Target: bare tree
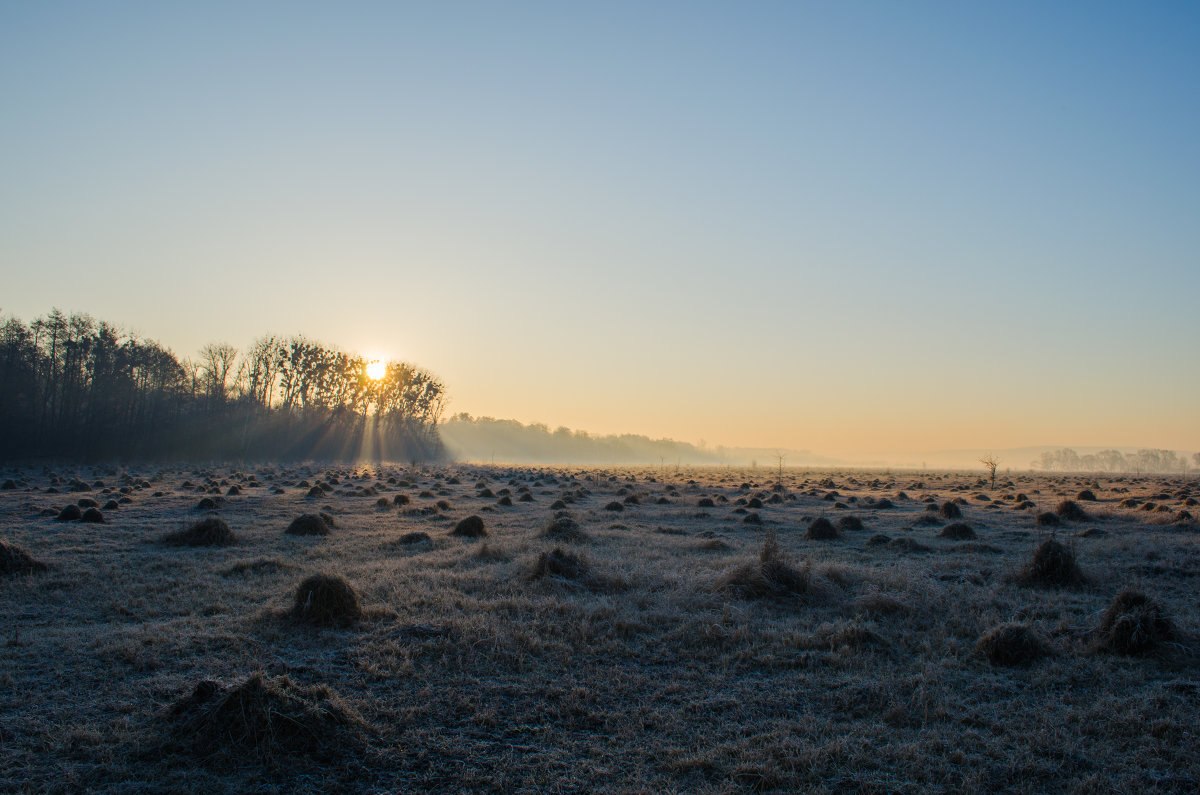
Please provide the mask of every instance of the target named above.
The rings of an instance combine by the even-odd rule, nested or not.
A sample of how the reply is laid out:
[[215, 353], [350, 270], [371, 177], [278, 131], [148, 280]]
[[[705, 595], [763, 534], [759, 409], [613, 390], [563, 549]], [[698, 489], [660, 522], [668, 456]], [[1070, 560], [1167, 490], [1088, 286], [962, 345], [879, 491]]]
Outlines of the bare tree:
[[218, 403], [224, 403], [228, 386], [229, 376], [238, 354], [237, 349], [227, 343], [207, 344], [200, 352], [202, 366], [209, 398]]
[[994, 490], [995, 486], [996, 471], [1001, 460], [989, 452], [977, 460], [989, 471], [991, 482], [991, 489]]

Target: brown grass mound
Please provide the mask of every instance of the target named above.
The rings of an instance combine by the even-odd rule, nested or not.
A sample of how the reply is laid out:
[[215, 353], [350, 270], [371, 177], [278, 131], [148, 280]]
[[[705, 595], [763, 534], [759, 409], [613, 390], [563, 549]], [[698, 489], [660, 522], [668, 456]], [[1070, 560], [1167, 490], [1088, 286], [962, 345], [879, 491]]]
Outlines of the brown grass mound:
[[1070, 521], [1084, 521], [1089, 518], [1088, 514], [1074, 501], [1070, 500], [1064, 500], [1056, 507], [1055, 512], [1060, 518]]
[[980, 637], [975, 646], [976, 653], [983, 655], [994, 665], [1012, 667], [1030, 665], [1048, 654], [1048, 649], [1038, 635], [1025, 624], [1010, 624], [999, 625], [989, 630]]
[[459, 521], [449, 535], [456, 536], [474, 538], [487, 536], [487, 533], [482, 518], [477, 515], [471, 515]]
[[163, 543], [180, 546], [224, 546], [237, 543], [237, 539], [226, 522], [217, 517], [213, 516], [205, 519], [184, 530], [169, 534], [163, 537]]
[[1076, 561], [1074, 552], [1053, 538], [1049, 538], [1037, 547], [1031, 559], [1017, 575], [1016, 580], [1031, 585], [1052, 586], [1074, 586], [1083, 584], [1086, 580]]
[[837, 529], [844, 532], [857, 531], [861, 531], [865, 528], [862, 521], [858, 516], [849, 515], [840, 518], [836, 524]]
[[350, 624], [362, 615], [355, 592], [345, 579], [335, 575], [317, 574], [306, 578], [299, 586], [295, 594], [292, 615], [311, 624], [323, 626], [337, 626]]
[[958, 505], [950, 500], [942, 504], [938, 512], [939, 516], [945, 519], [956, 519], [961, 518], [962, 514]]
[[1035, 517], [1035, 525], [1045, 527], [1055, 527], [1059, 526], [1063, 523], [1057, 514], [1049, 512], [1042, 512]]
[[1096, 494], [1092, 491], [1086, 489], [1081, 491], [1077, 494], [1075, 499], [1079, 501], [1097, 501]]
[[1104, 612], [1097, 633], [1097, 647], [1125, 655], [1135, 655], [1149, 652], [1161, 643], [1172, 640], [1175, 634], [1172, 623], [1162, 606], [1138, 591], [1127, 589], [1117, 595], [1112, 603]]
[[581, 541], [587, 538], [578, 522], [568, 516], [557, 516], [549, 521], [543, 528], [542, 536], [549, 538], [568, 541]]
[[78, 505], [71, 504], [62, 509], [55, 518], [55, 521], [79, 521], [82, 517], [82, 512]]
[[818, 517], [809, 525], [804, 535], [805, 539], [824, 540], [837, 539], [839, 535], [837, 528], [827, 519], [823, 517]]
[[285, 676], [267, 678], [262, 672], [254, 674], [240, 685], [222, 693], [218, 684], [207, 680], [198, 684], [192, 694], [176, 703], [170, 712], [177, 721], [176, 732], [178, 744], [200, 756], [228, 755], [256, 757], [265, 761], [279, 756], [298, 755], [324, 760], [335, 759], [349, 746], [357, 746], [364, 738], [367, 725], [354, 709], [323, 685], [303, 687]]
[[769, 531], [763, 542], [758, 561], [743, 564], [725, 573], [717, 580], [716, 587], [720, 590], [730, 591], [746, 598], [756, 598], [785, 597], [803, 595], [811, 590], [811, 563], [807, 560], [800, 568], [784, 554], [773, 531]]
[[977, 537], [975, 532], [968, 524], [961, 522], [956, 522], [946, 526], [940, 531], [939, 536], [943, 538], [954, 540], [971, 540]]
[[591, 568], [583, 557], [557, 547], [551, 551], [541, 553], [535, 563], [530, 577], [534, 579], [550, 576], [571, 580], [581, 580], [588, 576]]
[[41, 572], [48, 569], [47, 565], [33, 558], [26, 551], [19, 547], [0, 539], [0, 575], [20, 575]]
[[418, 531], [408, 533], [404, 534], [399, 537], [398, 542], [403, 545], [412, 545], [426, 543], [432, 543], [432, 539], [427, 533]]
[[86, 509], [80, 518], [80, 521], [86, 523], [106, 523], [106, 520], [102, 512], [97, 508], [92, 507]]
[[330, 531], [330, 526], [320, 514], [302, 514], [291, 522], [285, 532], [292, 535], [327, 535]]
[[618, 512], [624, 511], [624, 504], [618, 501], [612, 501], [604, 506], [604, 510]]

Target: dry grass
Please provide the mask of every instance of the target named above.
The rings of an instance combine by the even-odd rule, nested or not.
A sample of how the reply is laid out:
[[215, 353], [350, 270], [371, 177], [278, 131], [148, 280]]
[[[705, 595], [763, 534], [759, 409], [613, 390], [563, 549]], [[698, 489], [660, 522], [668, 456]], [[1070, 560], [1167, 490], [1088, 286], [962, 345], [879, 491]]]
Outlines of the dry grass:
[[362, 613], [355, 591], [343, 577], [325, 574], [315, 574], [302, 581], [295, 592], [291, 615], [305, 622], [320, 626], [344, 626], [352, 623], [361, 617]]
[[1016, 575], [1017, 581], [1030, 585], [1052, 587], [1068, 587], [1082, 585], [1086, 579], [1076, 560], [1074, 552], [1055, 538], [1051, 537], [1042, 542], [1035, 550], [1030, 559]]
[[0, 539], [0, 575], [6, 576], [11, 575], [21, 575], [42, 572], [48, 569], [47, 565], [35, 559], [25, 550], [6, 541]]
[[252, 757], [269, 762], [283, 757], [296, 755], [319, 760], [337, 759], [349, 747], [360, 745], [366, 733], [367, 724], [356, 711], [326, 687], [319, 685], [306, 687], [297, 684], [286, 676], [272, 677], [256, 672], [238, 686], [222, 691], [218, 684], [210, 680], [201, 681], [189, 696], [177, 702], [170, 711], [175, 744], [182, 749], [202, 757]]
[[186, 529], [169, 534], [163, 537], [164, 543], [179, 546], [225, 546], [237, 543], [237, 538], [227, 523], [216, 516], [206, 518]]
[[[825, 472], [728, 470], [386, 466], [295, 466], [151, 468], [138, 472], [86, 468], [58, 472], [58, 495], [42, 467], [8, 470], [21, 489], [0, 491], [0, 535], [54, 566], [39, 575], [0, 578], [0, 791], [382, 792], [386, 791], [791, 792], [1191, 792], [1200, 778], [1200, 706], [1195, 697], [1196, 579], [1200, 558], [1193, 526], [1171, 522], [1197, 485], [1182, 478], [1080, 478], [1014, 473], [997, 486], [999, 507], [975, 501], [977, 473]], [[1044, 509], [1087, 488], [1097, 493], [1087, 510], [1106, 534], [1056, 539], [1087, 566], [1088, 581], [1075, 587], [1023, 587], [1007, 575], [1028, 565], [1042, 540], [1031, 512], [1011, 509], [1024, 494]], [[336, 619], [316, 630], [282, 616], [296, 609], [297, 585], [314, 571], [339, 574], [370, 619]], [[239, 544], [189, 555], [159, 542], [164, 528], [195, 524], [195, 500], [237, 485], [243, 493], [221, 504], [219, 517], [237, 530]], [[128, 499], [102, 526], [52, 521], [75, 479], [91, 487], [73, 498]], [[975, 542], [946, 542], [934, 507], [965, 497]], [[338, 518], [339, 530], [318, 539], [284, 534], [281, 523], [318, 509]], [[846, 530], [839, 542], [804, 538], [813, 516], [863, 518], [867, 532]], [[586, 548], [543, 534], [563, 507], [587, 532]], [[456, 523], [473, 514], [486, 520], [488, 537], [469, 544], [446, 535]], [[1029, 645], [993, 629], [1022, 625], [1053, 654], [1025, 666]], [[426, 511], [378, 510], [376, 499], [399, 491]], [[171, 706], [203, 680], [219, 681], [172, 715]], [[1167, 513], [1117, 508], [1124, 498], [1168, 506]], [[1113, 597], [1133, 582], [1155, 607]], [[765, 525], [742, 523], [753, 498]], [[314, 483], [332, 484], [316, 502], [305, 495]], [[604, 505], [636, 495], [618, 515]], [[259, 670], [262, 684], [238, 692]], [[515, 505], [495, 505], [506, 489]]]
[[809, 593], [812, 579], [811, 562], [807, 561], [800, 567], [784, 553], [774, 532], [768, 532], [762, 544], [757, 560], [742, 564], [721, 575], [716, 582], [717, 589], [731, 592], [746, 598], [772, 598], [802, 596]]
[[1009, 623], [992, 628], [982, 635], [976, 643], [975, 651], [985, 657], [994, 665], [1013, 667], [1030, 665], [1046, 656], [1048, 652], [1046, 645], [1038, 635], [1027, 625]]
[[1134, 655], [1147, 653], [1174, 639], [1175, 635], [1173, 624], [1162, 606], [1139, 591], [1127, 589], [1117, 595], [1103, 614], [1096, 635], [1096, 647], [1125, 655]]
[[330, 525], [325, 520], [324, 516], [320, 514], [303, 514], [292, 520], [285, 532], [290, 535], [311, 536], [329, 535]]

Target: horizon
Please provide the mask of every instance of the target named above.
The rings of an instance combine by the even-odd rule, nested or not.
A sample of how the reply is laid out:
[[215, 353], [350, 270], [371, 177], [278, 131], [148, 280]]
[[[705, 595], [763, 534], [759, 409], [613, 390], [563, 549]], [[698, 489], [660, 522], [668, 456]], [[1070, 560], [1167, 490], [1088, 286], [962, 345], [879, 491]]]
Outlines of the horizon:
[[953, 4], [729, 7], [705, 3], [561, 8], [542, 4], [320, 7], [204, 5], [46, 3], [0, 8], [0, 94], [10, 118], [0, 133], [0, 260], [7, 288], [0, 312], [28, 322], [56, 307], [126, 327], [194, 359], [204, 344], [227, 342], [244, 351], [261, 334], [300, 335], [373, 359], [410, 361], [439, 376], [449, 394], [448, 412], [723, 447], [802, 450], [846, 460], [1039, 447], [1200, 450], [1200, 369], [1189, 365], [1199, 336], [1200, 240], [1200, 115], [1190, 77], [1200, 71], [1200, 11], [1190, 7], [961, 7]]

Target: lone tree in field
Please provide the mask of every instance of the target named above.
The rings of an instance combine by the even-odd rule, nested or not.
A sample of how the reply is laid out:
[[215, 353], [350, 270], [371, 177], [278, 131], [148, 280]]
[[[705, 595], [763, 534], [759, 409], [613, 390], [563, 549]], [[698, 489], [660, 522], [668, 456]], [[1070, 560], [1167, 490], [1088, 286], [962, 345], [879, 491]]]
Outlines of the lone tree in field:
[[994, 490], [995, 486], [996, 471], [999, 465], [1000, 461], [997, 457], [989, 453], [978, 459], [989, 472], [991, 481], [991, 489]]

